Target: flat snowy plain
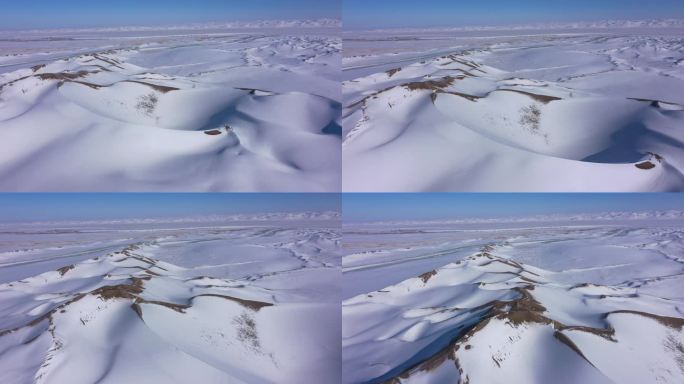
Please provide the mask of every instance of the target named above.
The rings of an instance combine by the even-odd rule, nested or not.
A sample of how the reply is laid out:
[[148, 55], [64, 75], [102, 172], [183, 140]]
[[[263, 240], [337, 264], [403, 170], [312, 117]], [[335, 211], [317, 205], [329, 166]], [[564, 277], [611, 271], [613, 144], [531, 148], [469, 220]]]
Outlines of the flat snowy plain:
[[505, 222], [417, 222], [344, 225], [342, 335], [343, 383], [419, 383], [423, 384], [470, 383], [625, 383], [684, 383], [684, 215], [672, 212], [639, 219], [619, 217], [552, 218]]
[[1, 226], [0, 234], [0, 382], [7, 383], [273, 383], [334, 383], [340, 381], [340, 291], [341, 287], [339, 222], [334, 213], [303, 217], [274, 217], [245, 221], [176, 221], [41, 223]]
[[580, 28], [557, 29], [425, 30], [344, 31], [343, 61], [343, 191], [684, 191], [684, 29], [680, 22], [650, 27]]
[[109, 30], [0, 32], [0, 191], [338, 191], [341, 185], [340, 88], [339, 84], [341, 40], [338, 27], [266, 28], [245, 29], [153, 30]]

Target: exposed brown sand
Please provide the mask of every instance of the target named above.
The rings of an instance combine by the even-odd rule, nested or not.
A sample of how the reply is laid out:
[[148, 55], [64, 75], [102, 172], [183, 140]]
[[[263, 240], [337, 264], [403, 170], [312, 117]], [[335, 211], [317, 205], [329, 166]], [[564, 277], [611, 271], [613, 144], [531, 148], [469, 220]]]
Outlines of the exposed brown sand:
[[553, 101], [563, 100], [561, 98], [553, 96], [544, 95], [513, 89], [509, 89], [505, 88], [507, 89], [499, 89], [496, 91], [500, 91], [513, 92], [525, 95], [530, 97], [537, 101], [538, 101], [544, 104], [547, 104]]
[[646, 162], [643, 162], [635, 164], [636, 167], [640, 169], [647, 170], [654, 168], [655, 166], [652, 162], [648, 161], [644, 161]]
[[225, 295], [213, 294], [199, 294], [201, 295], [194, 296], [193, 299], [197, 297], [216, 297], [225, 299], [236, 302], [243, 306], [253, 310], [258, 311], [265, 307], [273, 306], [273, 304], [271, 303], [262, 302], [250, 300], [242, 299], [230, 296]]

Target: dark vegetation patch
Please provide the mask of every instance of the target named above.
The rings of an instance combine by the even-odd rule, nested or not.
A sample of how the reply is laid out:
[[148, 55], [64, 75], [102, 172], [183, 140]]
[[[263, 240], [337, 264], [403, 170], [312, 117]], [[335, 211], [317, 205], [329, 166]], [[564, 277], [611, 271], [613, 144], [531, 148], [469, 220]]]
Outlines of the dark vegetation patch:
[[481, 99], [481, 97], [454, 91], [445, 91], [439, 90], [434, 92], [431, 95], [431, 99], [433, 103], [434, 103], [437, 98], [438, 94], [447, 94], [461, 97], [473, 102], [475, 102], [480, 99]]
[[85, 77], [90, 74], [97, 72], [95, 71], [91, 71], [79, 70], [81, 71], [73, 72], [47, 73], [43, 73], [34, 75], [42, 80], [48, 80], [67, 81], [74, 80]]
[[97, 59], [120, 69], [124, 69], [120, 64], [122, 63], [117, 60], [112, 58], [105, 58], [98, 54], [94, 54], [93, 56]]
[[[87, 86], [94, 89], [99, 89], [105, 87], [111, 87], [119, 82], [106, 85], [96, 84], [77, 80], [87, 76], [88, 75], [97, 73], [103, 71], [110, 71], [106, 69], [100, 69], [102, 70], [88, 71], [83, 70], [76, 72], [44, 73], [32, 75], [43, 80], [53, 80], [60, 81], [60, 85], [66, 82], [76, 83]], [[120, 82], [137, 83], [151, 88], [154, 90], [162, 93], [166, 93], [179, 90], [179, 88], [161, 85], [135, 80], [124, 80]], [[15, 80], [15, 82], [26, 78], [27, 77]]]
[[450, 91], [444, 90], [458, 80], [462, 80], [466, 76], [459, 76], [455, 77], [447, 76], [440, 79], [412, 82], [401, 85], [412, 91], [419, 90], [432, 90], [431, 99], [433, 103], [434, 103], [438, 95], [442, 93], [462, 97], [474, 102], [481, 98], [481, 97], [454, 91]]
[[567, 289], [570, 290], [571, 290], [579, 288], [591, 287], [595, 287], [596, 286], [595, 284], [585, 283], [579, 283], [581, 284], [577, 284]]
[[96, 73], [100, 71], [90, 71], [80, 70], [82, 71], [74, 72], [50, 73], [45, 73], [37, 74], [21, 77], [3, 84], [0, 84], [0, 91], [4, 89], [4, 87], [10, 86], [10, 87], [19, 82], [33, 77], [43, 80], [54, 80], [59, 81], [58, 87], [60, 86], [65, 82], [78, 82], [76, 79], [84, 77], [90, 74]]
[[241, 315], [233, 320], [233, 324], [237, 327], [237, 338], [244, 344], [248, 346], [255, 351], [260, 351], [261, 347], [256, 328], [256, 323], [252, 317], [247, 313], [242, 313]]
[[91, 292], [92, 295], [99, 296], [102, 300], [120, 299], [137, 299], [139, 294], [143, 292], [143, 279], [133, 277], [131, 279], [131, 283], [127, 284], [111, 285], [98, 288]]
[[452, 55], [444, 56], [441, 58], [450, 59], [454, 62], [465, 65], [471, 68], [472, 69], [477, 69], [481, 67], [479, 64], [473, 61], [465, 59], [457, 55], [453, 54]]
[[43, 68], [47, 65], [43, 64], [40, 64], [38, 65], [32, 66], [31, 69], [34, 73]]
[[[467, 99], [471, 101], [476, 101], [481, 98], [481, 97], [453, 91], [447, 91], [443, 89], [453, 84], [455, 81], [465, 79], [466, 76], [447, 76], [437, 80], [416, 81], [398, 85], [412, 91], [419, 90], [430, 90], [434, 92], [430, 96], [433, 104], [437, 98], [437, 94], [444, 93], [459, 96]], [[375, 92], [360, 99], [344, 107], [347, 109], [354, 109], [358, 107], [365, 108], [367, 100], [377, 98], [379, 94], [386, 92], [396, 87], [395, 85]]]
[[664, 159], [661, 155], [651, 152], [647, 152], [647, 154], [648, 154], [655, 158], [658, 162], [658, 163], [662, 163]]
[[436, 269], [431, 271], [427, 272], [420, 275], [419, 276], [420, 279], [425, 283], [427, 283], [433, 276], [437, 275]]
[[153, 93], [148, 94], [138, 98], [138, 102], [136, 108], [144, 113], [149, 116], [153, 114], [156, 108], [157, 104], [159, 100], [157, 95]]
[[395, 74], [402, 70], [402, 68], [394, 68], [392, 69], [386, 71], [386, 72], [390, 78]]
[[521, 108], [520, 113], [521, 113], [519, 121], [520, 125], [524, 127], [530, 131], [534, 133], [538, 133], [541, 120], [541, 111], [537, 105], [530, 105]]
[[63, 276], [70, 270], [74, 269], [74, 265], [69, 265], [62, 267], [56, 270], [61, 274], [59, 275]]
[[489, 254], [490, 252], [494, 251], [495, 247], [495, 245], [493, 244], [487, 244], [481, 248], [481, 253], [485, 254]]
[[677, 362], [678, 367], [683, 374], [684, 372], [684, 346], [677, 336], [669, 333], [664, 343], [664, 347], [670, 352], [674, 354], [675, 361]]
[[496, 313], [496, 318], [506, 320], [510, 325], [517, 326], [527, 323], [551, 324], [553, 321], [542, 314], [546, 311], [546, 308], [534, 298], [530, 292], [534, 286], [528, 286], [526, 287], [517, 287], [512, 289], [520, 294], [519, 298], [508, 302], [502, 301], [497, 301], [493, 303], [491, 312]]
[[[108, 68], [98, 64], [94, 64], [90, 65], [90, 66], [98, 68], [101, 71], [108, 72], [112, 72], [112, 70]], [[88, 60], [82, 62], [84, 63], [88, 63], [93, 61], [95, 59], [92, 59]]]
[[210, 135], [219, 135], [223, 132], [219, 131], [221, 130], [216, 129], [212, 130], [204, 131], [205, 134]]
[[437, 80], [430, 80], [414, 82], [410, 82], [402, 85], [410, 90], [434, 90], [432, 91], [442, 90], [447, 87], [453, 84], [457, 79], [451, 76], [446, 76], [442, 78]]

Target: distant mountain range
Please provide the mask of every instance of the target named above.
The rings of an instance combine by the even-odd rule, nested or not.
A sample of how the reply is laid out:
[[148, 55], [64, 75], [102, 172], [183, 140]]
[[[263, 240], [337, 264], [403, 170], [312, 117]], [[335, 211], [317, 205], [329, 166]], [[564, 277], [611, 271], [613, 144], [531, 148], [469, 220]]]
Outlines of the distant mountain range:
[[79, 28], [67, 28], [47, 29], [24, 31], [27, 32], [57, 32], [61, 33], [84, 32], [125, 32], [148, 31], [198, 30], [231, 29], [250, 29], [271, 28], [275, 29], [284, 28], [340, 28], [342, 24], [340, 19], [320, 18], [322, 19], [288, 20], [273, 20], [241, 21], [215, 22], [184, 24], [160, 26], [129, 26], [107, 27]]
[[447, 32], [452, 31], [456, 32], [461, 31], [495, 31], [500, 30], [504, 31], [515, 30], [553, 30], [598, 29], [640, 28], [684, 28], [684, 19], [654, 19], [650, 20], [613, 20], [591, 21], [543, 23], [536, 23], [512, 25], [467, 26], [453, 27], [438, 27], [416, 28], [412, 27], [400, 28], [371, 29], [377, 32], [387, 31], [388, 32], [398, 31], [407, 32]]
[[128, 224], [132, 225], [139, 224], [207, 223], [255, 222], [280, 221], [315, 221], [338, 220], [341, 216], [339, 212], [333, 211], [325, 211], [315, 212], [281, 212], [249, 214], [218, 215], [206, 216], [160, 218], [135, 218], [115, 219], [81, 220], [43, 221], [39, 222], [9, 223], [4, 223], [0, 224], [0, 228], [5, 227], [5, 228], [17, 225], [25, 226], [30, 225], [111, 225]]
[[684, 211], [672, 210], [665, 211], [620, 212], [585, 213], [573, 214], [534, 215], [530, 216], [489, 218], [471, 218], [449, 219], [406, 220], [400, 221], [380, 221], [366, 224], [381, 225], [429, 225], [470, 224], [503, 223], [550, 222], [575, 222], [598, 221], [621, 221], [644, 220], [684, 220]]
[[[684, 220], [684, 211], [674, 210], [661, 211], [624, 212], [622, 211], [595, 213], [559, 214], [522, 216], [516, 217], [437, 219], [384, 221], [366, 222], [361, 224], [368, 225], [433, 225], [466, 224], [506, 223], [561, 222], [616, 221], [651, 220]], [[114, 219], [49, 221], [18, 223], [22, 226], [31, 225], [90, 225], [105, 224], [109, 225], [122, 224], [161, 224], [184, 223], [213, 223], [285, 221], [316, 221], [339, 220], [343, 217], [339, 211], [311, 211], [309, 212], [283, 212], [248, 214], [219, 215], [186, 217], [156, 218], [136, 218]], [[0, 223], [0, 228], [18, 225], [15, 223]], [[358, 225], [357, 221], [344, 224]]]

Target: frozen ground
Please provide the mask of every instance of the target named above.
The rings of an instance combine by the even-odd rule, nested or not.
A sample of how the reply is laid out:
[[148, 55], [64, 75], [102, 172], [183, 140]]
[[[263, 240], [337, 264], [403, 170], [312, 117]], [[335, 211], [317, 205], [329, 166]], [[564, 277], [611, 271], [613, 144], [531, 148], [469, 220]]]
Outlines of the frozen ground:
[[299, 383], [303, 382], [334, 383], [339, 381], [340, 361], [340, 321], [339, 294], [341, 283], [338, 222], [334, 215], [308, 219], [289, 218], [278, 221], [208, 221], [85, 223], [40, 223], [18, 226], [3, 226], [0, 234], [0, 381], [6, 383], [112, 383], [131, 382], [160, 383]]
[[458, 222], [346, 224], [343, 230], [343, 383], [551, 383], [682, 383], [684, 377], [684, 223], [681, 215], [628, 219], [548, 218], [544, 221]]
[[336, 191], [341, 185], [340, 89], [339, 82], [341, 42], [337, 27], [277, 28], [238, 29], [96, 30], [13, 33], [0, 31], [0, 191]]
[[351, 191], [684, 191], [684, 41], [682, 23], [665, 25], [612, 28], [518, 29], [379, 31], [345, 32], [343, 67], [343, 190]]

